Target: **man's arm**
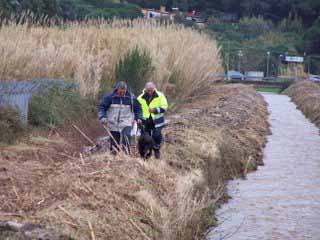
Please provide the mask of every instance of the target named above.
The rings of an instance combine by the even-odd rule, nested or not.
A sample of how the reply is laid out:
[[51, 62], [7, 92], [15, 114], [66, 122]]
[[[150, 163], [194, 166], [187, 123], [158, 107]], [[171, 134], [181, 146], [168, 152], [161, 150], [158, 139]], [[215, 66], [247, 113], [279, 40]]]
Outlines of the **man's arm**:
[[156, 109], [157, 114], [161, 113], [165, 113], [167, 111], [168, 107], [168, 103], [166, 98], [165, 95], [163, 95], [161, 96], [160, 107], [159, 105]]
[[111, 97], [109, 94], [108, 96], [104, 96], [104, 97], [101, 102], [98, 109], [98, 115], [100, 121], [102, 118], [106, 118], [106, 112], [111, 104]]
[[142, 115], [142, 110], [141, 106], [139, 102], [135, 97], [133, 101], [134, 106], [133, 106], [135, 118], [135, 120], [141, 119], [143, 118]]

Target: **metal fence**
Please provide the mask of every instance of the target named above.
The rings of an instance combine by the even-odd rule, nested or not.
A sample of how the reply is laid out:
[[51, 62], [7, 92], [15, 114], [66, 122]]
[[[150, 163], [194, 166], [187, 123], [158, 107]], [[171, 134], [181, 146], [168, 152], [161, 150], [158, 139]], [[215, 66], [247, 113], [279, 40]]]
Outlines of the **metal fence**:
[[32, 81], [5, 82], [0, 82], [0, 105], [7, 107], [7, 106], [11, 106], [18, 110], [21, 114], [24, 122], [26, 125], [28, 121], [29, 103], [31, 98], [34, 93], [43, 91], [51, 88], [56, 86], [62, 89], [77, 89], [78, 87], [76, 83], [68, 82], [62, 79], [50, 79], [44, 78], [46, 79], [35, 79]]
[[27, 123], [28, 119], [29, 102], [31, 98], [33, 93], [37, 90], [40, 84], [39, 83], [31, 82], [10, 82], [6, 83], [0, 83], [0, 104], [6, 107], [7, 106], [11, 106], [18, 110], [21, 113], [24, 123]]

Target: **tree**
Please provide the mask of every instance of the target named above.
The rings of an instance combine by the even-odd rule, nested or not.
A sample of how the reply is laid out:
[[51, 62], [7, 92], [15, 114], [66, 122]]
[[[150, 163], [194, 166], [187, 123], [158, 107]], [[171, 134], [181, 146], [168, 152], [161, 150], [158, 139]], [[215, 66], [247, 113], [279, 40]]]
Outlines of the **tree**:
[[133, 93], [137, 95], [141, 90], [145, 84], [150, 78], [154, 69], [152, 62], [152, 59], [149, 52], [144, 49], [140, 49], [139, 47], [135, 47], [135, 48], [127, 52], [123, 59], [120, 59], [116, 66], [116, 81], [123, 81], [127, 82], [132, 89]]
[[305, 33], [303, 38], [305, 42], [305, 49], [307, 53], [312, 54], [320, 54], [320, 17], [318, 17], [317, 21], [313, 24], [311, 28], [306, 31], [308, 32]]

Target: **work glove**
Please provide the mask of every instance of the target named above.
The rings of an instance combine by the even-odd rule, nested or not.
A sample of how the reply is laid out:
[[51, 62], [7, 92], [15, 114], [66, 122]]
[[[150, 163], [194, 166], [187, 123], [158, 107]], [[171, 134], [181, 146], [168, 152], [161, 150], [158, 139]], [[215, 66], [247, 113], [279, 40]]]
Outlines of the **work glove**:
[[106, 126], [107, 124], [107, 118], [104, 117], [100, 119], [100, 123]]

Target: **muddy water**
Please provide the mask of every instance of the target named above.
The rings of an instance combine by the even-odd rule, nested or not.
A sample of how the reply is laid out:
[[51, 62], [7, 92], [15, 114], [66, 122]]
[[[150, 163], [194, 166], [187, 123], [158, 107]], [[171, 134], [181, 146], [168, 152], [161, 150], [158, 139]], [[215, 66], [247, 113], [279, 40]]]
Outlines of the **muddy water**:
[[229, 183], [228, 189], [232, 199], [218, 211], [219, 226], [210, 232], [207, 237], [208, 240], [228, 239], [237, 240], [305, 240], [309, 239], [320, 240], [320, 141], [319, 130], [304, 117], [287, 96], [271, 94], [263, 94], [269, 105], [268, 109], [270, 113], [269, 119], [271, 126], [272, 134], [268, 138], [268, 142], [265, 149], [264, 166], [257, 171], [248, 175], [247, 180], [236, 180]]

